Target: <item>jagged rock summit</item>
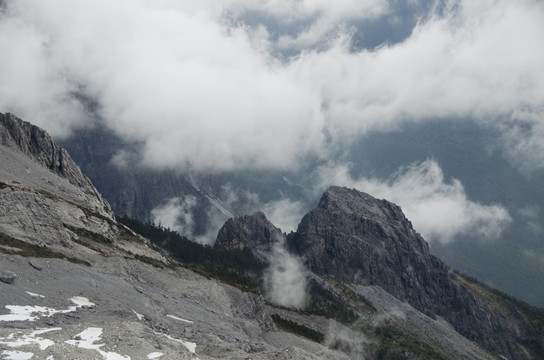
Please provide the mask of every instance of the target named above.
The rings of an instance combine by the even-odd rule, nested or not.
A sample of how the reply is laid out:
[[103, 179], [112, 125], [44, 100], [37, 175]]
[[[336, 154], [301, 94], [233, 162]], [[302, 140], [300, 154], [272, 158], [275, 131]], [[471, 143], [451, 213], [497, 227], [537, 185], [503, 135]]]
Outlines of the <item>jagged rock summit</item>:
[[346, 281], [364, 285], [378, 285], [401, 300], [407, 301], [413, 306], [427, 314], [434, 314], [442, 294], [445, 290], [442, 285], [447, 283], [448, 271], [438, 259], [431, 255], [426, 241], [413, 229], [411, 224], [398, 206], [385, 200], [379, 200], [365, 193], [342, 187], [331, 187], [323, 195], [317, 207], [304, 216], [298, 227], [297, 232], [289, 235], [288, 242], [292, 251], [305, 259], [305, 265], [314, 273], [341, 281]]
[[63, 178], [67, 179], [71, 184], [82, 189], [87, 193], [98, 198], [102, 201], [102, 197], [88, 178], [82, 172], [69, 155], [66, 150], [56, 145], [51, 136], [42, 129], [28, 122], [22, 120], [10, 113], [4, 114], [0, 113], [0, 144], [7, 148], [13, 149], [20, 152], [44, 167]]
[[228, 219], [219, 231], [216, 241], [216, 245], [228, 248], [241, 250], [248, 249], [252, 251], [263, 260], [266, 260], [266, 254], [271, 252], [274, 245], [282, 240], [284, 236], [279, 228], [275, 227], [266, 217], [264, 213], [260, 212], [256, 212], [251, 215]]
[[[485, 291], [451, 270], [440, 260], [431, 254], [427, 243], [413, 228], [411, 223], [404, 215], [400, 207], [385, 200], [380, 200], [354, 189], [333, 186], [324, 193], [317, 207], [304, 216], [296, 231], [287, 236], [288, 250], [302, 259], [307, 269], [321, 278], [351, 285], [358, 293], [369, 299], [376, 295], [376, 288], [383, 289], [389, 294], [434, 319], [445, 319], [457, 332], [495, 354], [514, 359], [534, 359], [544, 353], [544, 337], [541, 325], [534, 323], [512, 305], [498, 301], [492, 294], [482, 295]], [[244, 246], [253, 249], [268, 241], [259, 227], [247, 227], [248, 218], [229, 221], [244, 229]], [[220, 230], [222, 239], [227, 238], [228, 228]], [[384, 301], [384, 296], [374, 298], [374, 301]], [[251, 221], [263, 222], [262, 217], [257, 217]], [[233, 232], [230, 237], [237, 238], [237, 232]], [[223, 247], [232, 243], [221, 241]], [[256, 245], [247, 242], [252, 240]]]

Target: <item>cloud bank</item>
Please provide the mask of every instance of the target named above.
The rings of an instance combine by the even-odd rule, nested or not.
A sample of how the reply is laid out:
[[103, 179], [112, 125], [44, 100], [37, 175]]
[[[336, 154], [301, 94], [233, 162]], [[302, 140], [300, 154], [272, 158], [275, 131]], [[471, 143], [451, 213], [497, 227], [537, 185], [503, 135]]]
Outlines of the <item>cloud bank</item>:
[[[469, 117], [503, 132], [499, 142], [513, 162], [528, 171], [544, 168], [544, 44], [544, 3], [534, 0], [438, 1], [399, 42], [368, 49], [353, 49], [353, 36], [372, 37], [372, 33], [358, 33], [367, 23], [395, 24], [398, 2], [385, 0], [328, 2], [318, 1], [229, 0], [224, 2], [206, 1], [134, 0], [128, 1], [8, 0], [0, 17], [0, 43], [6, 54], [0, 58], [0, 111], [10, 111], [47, 129], [55, 136], [68, 136], [72, 128], [92, 125], [84, 99], [96, 101], [94, 113], [113, 131], [130, 141], [141, 143], [140, 164], [154, 168], [185, 168], [220, 171], [250, 168], [293, 169], [309, 155], [326, 160], [331, 151], [347, 146], [365, 132], [390, 130], [405, 122]], [[403, 6], [422, 7], [425, 1], [412, 1]]]
[[458, 236], [475, 235], [483, 240], [497, 238], [510, 224], [512, 220], [507, 210], [499, 205], [482, 205], [469, 200], [466, 195], [462, 185], [456, 178], [447, 183], [438, 164], [431, 159], [421, 163], [413, 164], [401, 169], [388, 181], [371, 178], [354, 178], [350, 175], [348, 165], [335, 165], [321, 167], [318, 171], [321, 181], [319, 189], [323, 189], [329, 185], [334, 184], [352, 187], [370, 194], [378, 198], [383, 198], [400, 205], [407, 218], [412, 222], [416, 231], [420, 232], [427, 241], [434, 241], [445, 243], [452, 241]]
[[[150, 216], [154, 223], [170, 229], [179, 233], [202, 244], [213, 245], [220, 229], [225, 223], [227, 219], [237, 215], [250, 214], [256, 211], [262, 211], [272, 223], [286, 233], [296, 230], [298, 224], [307, 210], [301, 202], [285, 198], [278, 200], [266, 202], [260, 200], [259, 195], [248, 191], [236, 189], [229, 185], [224, 185], [219, 197], [208, 197], [207, 201], [198, 199], [192, 195], [169, 198], [163, 204], [151, 210]], [[199, 207], [203, 207], [200, 217], [204, 213], [207, 219], [197, 219], [194, 210]], [[197, 221], [206, 221], [204, 233], [197, 231]]]
[[264, 279], [265, 292], [269, 300], [277, 304], [288, 307], [302, 308], [306, 305], [307, 285], [307, 271], [300, 259], [288, 252], [285, 248], [285, 239], [281, 238], [275, 243], [269, 258], [270, 266], [265, 270]]
[[189, 235], [193, 233], [194, 229], [194, 221], [192, 213], [193, 208], [197, 203], [195, 196], [186, 196], [184, 197], [177, 197], [169, 199], [166, 203], [151, 210], [151, 217], [154, 223], [170, 229], [184, 235]]

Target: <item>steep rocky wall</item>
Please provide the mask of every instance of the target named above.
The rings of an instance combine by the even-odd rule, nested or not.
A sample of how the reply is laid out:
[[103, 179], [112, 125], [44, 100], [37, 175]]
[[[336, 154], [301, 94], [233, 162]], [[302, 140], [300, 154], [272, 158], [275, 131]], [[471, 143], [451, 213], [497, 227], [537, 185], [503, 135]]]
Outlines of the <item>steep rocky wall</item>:
[[55, 144], [50, 135], [40, 128], [18, 118], [14, 115], [9, 113], [4, 114], [0, 113], [0, 145], [19, 152], [30, 158], [38, 164], [48, 169], [61, 177], [66, 179], [73, 185], [81, 189], [86, 193], [104, 202], [102, 197], [87, 177], [81, 171], [71, 158], [67, 151]]
[[[288, 235], [288, 243], [292, 251], [303, 258], [308, 269], [321, 276], [354, 284], [379, 286], [400, 300], [404, 301], [431, 317], [441, 316], [448, 320], [458, 332], [493, 352], [515, 359], [531, 359], [541, 352], [544, 341], [544, 335], [529, 322], [524, 319], [521, 313], [508, 317], [492, 308], [489, 302], [470, 291], [458, 280], [457, 275], [438, 259], [430, 254], [427, 243], [415, 231], [398, 206], [384, 200], [379, 200], [358, 191], [339, 187], [331, 187], [322, 197], [318, 206], [303, 218], [296, 233]], [[538, 341], [530, 343], [536, 337]]]

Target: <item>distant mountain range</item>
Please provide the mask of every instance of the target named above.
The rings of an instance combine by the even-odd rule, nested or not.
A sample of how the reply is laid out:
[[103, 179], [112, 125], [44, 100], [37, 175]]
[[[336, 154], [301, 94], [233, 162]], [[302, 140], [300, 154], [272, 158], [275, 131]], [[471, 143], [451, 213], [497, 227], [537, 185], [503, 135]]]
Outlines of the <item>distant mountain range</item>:
[[[439, 121], [407, 125], [397, 132], [377, 133], [361, 138], [351, 149], [349, 153], [338, 156], [350, 164], [353, 176], [368, 176], [386, 181], [404, 166], [431, 158], [439, 164], [447, 182], [454, 178], [460, 181], [469, 199], [485, 204], [499, 204], [507, 210], [513, 221], [499, 236], [492, 239], [481, 239], [478, 233], [465, 233], [446, 243], [431, 241], [431, 251], [454, 268], [537, 306], [544, 306], [544, 283], [538, 280], [544, 276], [544, 247], [541, 227], [544, 222], [544, 211], [540, 211], [540, 204], [544, 204], [544, 176], [538, 172], [524, 174], [504, 157], [500, 149], [492, 147], [494, 134], [470, 121], [457, 120], [450, 122]], [[194, 202], [189, 211], [193, 221], [192, 228], [182, 235], [197, 237], [207, 234], [212, 243], [220, 224], [231, 215], [240, 216], [258, 210], [263, 203], [288, 198], [300, 204], [301, 214], [314, 206], [319, 196], [315, 191], [315, 171], [322, 164], [316, 160], [309, 160], [303, 169], [292, 171], [259, 171], [255, 170], [215, 173], [188, 173], [177, 170], [155, 171], [139, 167], [118, 167], [111, 160], [120, 150], [137, 154], [137, 144], [129, 144], [103, 129], [81, 131], [61, 142], [110, 203], [115, 213], [147, 221], [153, 218], [151, 211], [165, 204], [172, 198], [194, 197]], [[259, 197], [257, 204], [243, 195], [248, 192]], [[210, 209], [215, 209], [220, 221], [214, 220]], [[240, 197], [233, 202], [233, 193]]]
[[391, 359], [492, 359], [496, 358], [539, 359], [544, 352], [544, 312], [459, 274], [430, 253], [428, 246], [397, 205], [347, 187], [330, 187], [313, 210], [304, 215], [296, 231], [286, 236], [261, 213], [230, 218], [218, 231], [215, 247], [199, 245], [168, 229], [126, 217], [116, 218], [107, 202], [62, 148], [58, 147], [44, 131], [9, 114], [0, 114], [0, 259], [1, 277], [0, 348], [4, 357], [33, 356], [50, 359], [71, 357], [115, 359], [146, 358], [190, 359], [239, 358], [355, 359], [366, 358]]

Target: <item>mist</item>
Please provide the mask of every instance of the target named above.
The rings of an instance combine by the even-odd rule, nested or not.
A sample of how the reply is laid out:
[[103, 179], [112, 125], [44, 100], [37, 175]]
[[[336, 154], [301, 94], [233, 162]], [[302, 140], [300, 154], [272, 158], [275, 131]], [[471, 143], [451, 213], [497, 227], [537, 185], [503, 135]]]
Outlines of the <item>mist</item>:
[[[374, 38], [365, 25], [378, 23], [394, 32], [400, 5], [393, 1], [343, 1], [333, 6], [326, 2], [229, 0], [225, 2], [117, 1], [8, 0], [0, 16], [0, 44], [8, 56], [0, 58], [0, 110], [10, 111], [45, 128], [56, 137], [67, 137], [73, 129], [96, 125], [97, 119], [122, 138], [140, 143], [140, 165], [159, 170], [167, 168], [222, 171], [249, 169], [294, 169], [310, 155], [324, 161], [369, 131], [389, 131], [404, 123], [441, 119], [469, 118], [502, 134], [496, 141], [513, 163], [527, 172], [543, 168], [544, 50], [544, 3], [536, 1], [465, 1], [409, 2], [401, 9], [418, 14], [417, 21], [399, 37], [370, 48], [354, 47], [354, 39]], [[91, 113], [81, 98], [93, 99], [98, 105]]]
[[[217, 234], [228, 218], [253, 213], [257, 211], [262, 211], [272, 223], [286, 233], [296, 230], [298, 224], [307, 210], [301, 201], [293, 200], [286, 197], [266, 202], [261, 200], [258, 194], [245, 190], [236, 189], [229, 184], [222, 186], [219, 197], [215, 198], [209, 196], [206, 200], [198, 199], [192, 195], [186, 196], [174, 197], [166, 200], [160, 205], [151, 210], [150, 216], [154, 223], [166, 227], [199, 243], [212, 246], [216, 240]], [[203, 207], [206, 219], [195, 219], [195, 210], [199, 207]], [[197, 231], [197, 221], [205, 221], [205, 232]]]
[[270, 254], [268, 260], [270, 264], [264, 274], [264, 281], [265, 293], [268, 299], [275, 303], [286, 307], [301, 308], [305, 306], [307, 291], [307, 271], [300, 259], [288, 252], [285, 247], [285, 238], [282, 237], [276, 241]]

